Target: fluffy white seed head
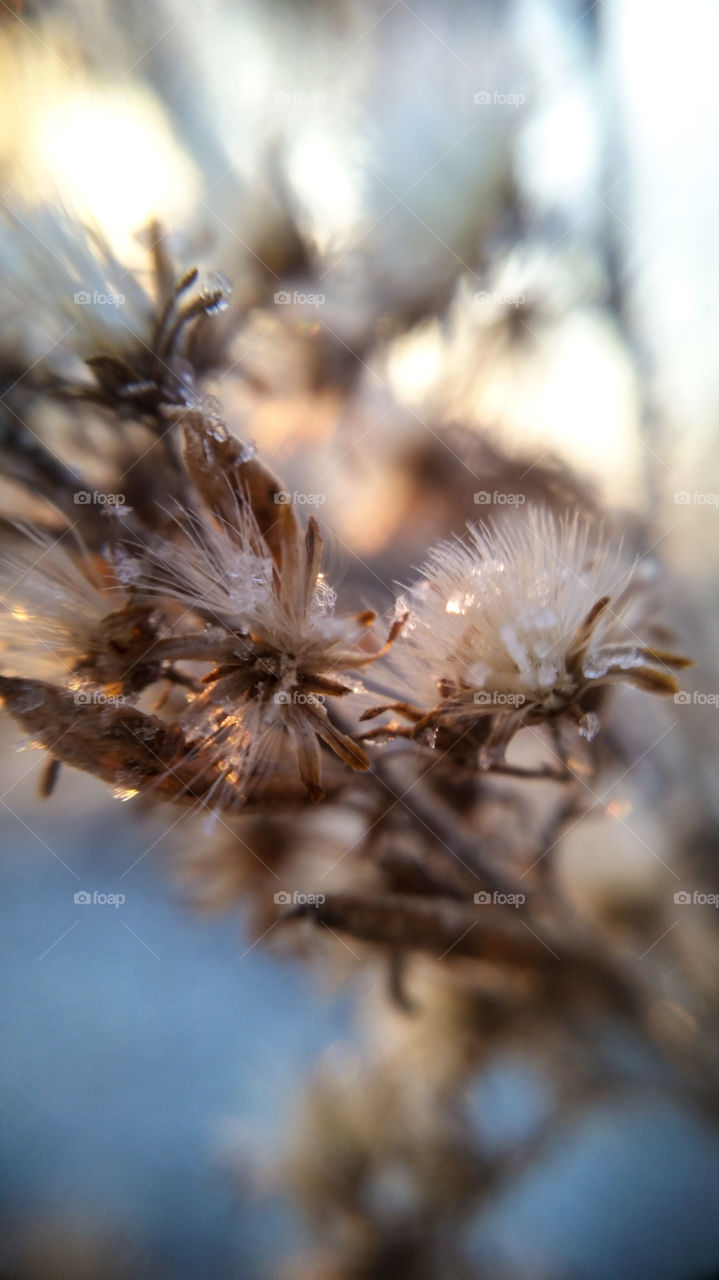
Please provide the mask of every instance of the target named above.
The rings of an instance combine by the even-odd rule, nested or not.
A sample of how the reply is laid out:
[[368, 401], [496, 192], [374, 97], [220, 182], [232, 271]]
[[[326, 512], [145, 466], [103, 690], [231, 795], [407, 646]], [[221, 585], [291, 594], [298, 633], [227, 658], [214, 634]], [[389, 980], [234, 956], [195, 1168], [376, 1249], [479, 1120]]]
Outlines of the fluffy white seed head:
[[589, 679], [608, 672], [617, 658], [616, 644], [622, 646], [623, 665], [642, 664], [641, 639], [628, 624], [627, 608], [632, 592], [632, 568], [622, 561], [621, 549], [611, 548], [597, 527], [579, 514], [557, 517], [546, 509], [529, 507], [493, 531], [485, 526], [470, 527], [466, 540], [442, 543], [431, 552], [419, 581], [397, 607], [410, 615], [393, 657], [401, 667], [409, 699], [421, 706], [431, 706], [461, 689], [515, 695], [515, 705], [539, 705], [555, 711], [578, 692], [579, 684], [575, 660], [577, 639], [586, 620], [601, 600], [609, 599], [591, 632], [582, 672]]
[[84, 548], [77, 548], [69, 531], [56, 540], [26, 528], [26, 539], [17, 551], [0, 556], [0, 667], [4, 674], [72, 682], [74, 665], [80, 656], [90, 652], [101, 621], [116, 606], [105, 592], [102, 579]]
[[73, 357], [83, 360], [99, 352], [124, 352], [137, 336], [146, 334], [152, 313], [151, 301], [133, 273], [124, 268], [98, 230], [83, 226], [80, 220], [61, 204], [23, 205], [16, 203], [0, 211], [0, 265], [3, 273], [7, 331], [14, 335], [18, 358], [38, 363], [55, 373], [68, 374]]

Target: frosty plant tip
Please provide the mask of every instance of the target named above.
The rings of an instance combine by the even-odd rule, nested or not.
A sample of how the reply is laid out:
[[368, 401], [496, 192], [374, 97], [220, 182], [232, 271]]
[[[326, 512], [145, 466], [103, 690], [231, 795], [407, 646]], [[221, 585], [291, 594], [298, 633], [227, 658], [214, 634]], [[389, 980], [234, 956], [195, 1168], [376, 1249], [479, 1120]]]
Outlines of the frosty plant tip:
[[577, 722], [584, 737], [592, 737], [598, 728], [594, 692], [601, 686], [624, 681], [653, 694], [674, 695], [679, 687], [671, 670], [687, 667], [689, 660], [647, 645], [635, 628], [646, 629], [641, 587], [631, 566], [622, 565], [621, 549], [612, 549], [600, 530], [579, 515], [557, 517], [544, 508], [528, 507], [493, 531], [483, 525], [469, 527], [467, 539], [442, 543], [431, 552], [419, 581], [397, 605], [408, 618], [393, 661], [409, 696], [408, 701], [371, 709], [362, 717], [369, 720], [384, 710], [396, 710], [412, 723], [411, 736], [442, 728], [464, 732], [476, 725], [484, 767], [501, 762], [510, 739], [518, 729], [563, 715]]

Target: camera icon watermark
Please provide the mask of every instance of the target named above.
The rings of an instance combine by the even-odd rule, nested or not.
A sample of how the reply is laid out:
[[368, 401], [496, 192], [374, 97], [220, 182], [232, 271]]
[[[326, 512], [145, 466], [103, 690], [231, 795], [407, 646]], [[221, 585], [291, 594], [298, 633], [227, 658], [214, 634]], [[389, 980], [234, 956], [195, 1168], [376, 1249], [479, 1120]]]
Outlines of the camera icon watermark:
[[473, 896], [473, 900], [476, 905], [494, 905], [520, 907], [526, 902], [526, 895], [521, 893], [479, 890]]
[[306, 293], [299, 291], [290, 292], [285, 290], [279, 290], [274, 295], [274, 303], [277, 305], [295, 305], [321, 307], [326, 301], [326, 295], [319, 293]]
[[719, 693], [715, 692], [711, 692], [707, 693], [695, 690], [691, 694], [687, 691], [679, 691], [674, 695], [673, 700], [676, 705], [696, 705], [719, 706]]
[[125, 503], [125, 495], [117, 493], [107, 493], [96, 491], [88, 491], [80, 490], [74, 492], [73, 499], [75, 505], [95, 505], [117, 507], [122, 507]]
[[526, 100], [526, 96], [521, 93], [505, 93], [498, 91], [488, 91], [485, 90], [476, 92], [473, 96], [474, 103], [477, 105], [490, 105], [511, 106], [517, 108], [525, 104]]
[[83, 689], [75, 691], [73, 699], [74, 703], [79, 706], [96, 705], [102, 705], [119, 706], [125, 703], [126, 698], [122, 695], [108, 695], [100, 690]]
[[280, 705], [315, 705], [324, 703], [325, 699], [324, 695], [307, 693], [296, 690], [290, 692], [282, 690], [277, 692], [273, 696], [273, 703]]
[[74, 903], [78, 905], [108, 905], [117, 908], [126, 902], [126, 895], [119, 893], [105, 893], [98, 891], [78, 891], [73, 896]]
[[523, 505], [526, 501], [526, 495], [522, 493], [512, 492], [506, 493], [499, 491], [478, 491], [473, 496], [474, 505], [489, 505], [512, 506], [518, 507]]
[[319, 893], [307, 893], [296, 891], [292, 892], [288, 891], [277, 891], [274, 895], [274, 904], [282, 906], [288, 906], [309, 905], [317, 907], [323, 904], [326, 900], [325, 894]]
[[525, 695], [517, 693], [507, 693], [499, 691], [479, 690], [474, 695], [473, 700], [476, 705], [490, 707], [502, 707], [517, 708], [522, 706], [526, 700]]
[[507, 307], [511, 306], [517, 308], [523, 306], [526, 302], [526, 296], [523, 294], [504, 293], [497, 291], [492, 292], [482, 291], [478, 291], [474, 293], [474, 301], [478, 303], [484, 304], [488, 303], [495, 306]]
[[326, 495], [322, 494], [313, 494], [296, 491], [292, 492], [286, 491], [277, 491], [274, 495], [274, 503], [277, 505], [309, 505], [321, 506], [326, 500]]
[[76, 305], [106, 305], [118, 307], [126, 301], [125, 295], [119, 294], [107, 294], [96, 291], [91, 292], [84, 290], [74, 292], [73, 300]]
[[326, 98], [325, 94], [315, 92], [309, 93], [294, 91], [279, 91], [274, 94], [274, 100], [277, 105], [321, 106], [325, 104]]
[[674, 903], [677, 905], [708, 905], [714, 907], [715, 909], [719, 908], [719, 893], [698, 891], [680, 890], [674, 893]]
[[715, 493], [702, 491], [691, 491], [682, 490], [674, 493], [673, 500], [676, 505], [696, 505], [714, 507], [715, 510], [719, 509], [719, 493]]

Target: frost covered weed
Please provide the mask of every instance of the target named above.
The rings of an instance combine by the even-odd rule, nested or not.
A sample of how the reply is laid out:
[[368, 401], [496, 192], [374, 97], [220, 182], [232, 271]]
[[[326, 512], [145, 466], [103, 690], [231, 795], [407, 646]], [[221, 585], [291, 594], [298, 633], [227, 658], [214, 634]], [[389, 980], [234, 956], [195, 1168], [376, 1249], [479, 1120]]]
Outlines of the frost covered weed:
[[[400, 1019], [367, 1076], [341, 1088], [330, 1071], [309, 1103], [312, 1138], [290, 1163], [295, 1198], [334, 1216], [340, 1259], [350, 1237], [356, 1257], [330, 1274], [385, 1275], [376, 1258], [399, 1258], [403, 1276], [446, 1274], [412, 1267], [445, 1237], [460, 1198], [475, 1205], [488, 1166], [459, 1123], [468, 1080], [503, 1029], [517, 1024], [562, 1065], [570, 1042], [591, 1082], [594, 1015], [622, 1020], [654, 1042], [647, 993], [601, 932], [580, 921], [552, 884], [553, 850], [597, 799], [590, 780], [604, 748], [611, 757], [613, 716], [634, 694], [677, 695], [676, 672], [687, 665], [657, 623], [645, 566], [582, 505], [571, 483], [503, 509], [495, 523], [475, 525], [423, 552], [424, 565], [383, 621], [360, 595], [343, 599], [323, 556], [323, 527], [249, 444], [235, 437], [205, 385], [210, 372], [227, 364], [229, 283], [191, 270], [177, 278], [158, 227], [152, 230], [153, 288], [141, 286], [95, 234], [87, 234], [65, 214], [36, 213], [50, 258], [22, 219], [18, 271], [34, 281], [25, 296], [9, 275], [28, 332], [44, 279], [54, 345], [25, 381], [28, 401], [97, 417], [98, 435], [68, 428], [77, 457], [111, 424], [104, 475], [127, 500], [105, 504], [76, 499], [98, 485], [62, 461], [55, 447], [16, 421], [6, 436], [6, 467], [14, 482], [52, 503], [44, 527], [9, 527], [0, 564], [0, 689], [7, 711], [50, 759], [42, 790], [49, 795], [63, 764], [100, 777], [123, 799], [140, 796], [208, 810], [212, 819], [182, 870], [202, 904], [243, 901], [258, 939], [273, 932], [341, 966], [379, 968], [387, 1007]], [[412, 1182], [391, 1222], [376, 1208], [372, 1180], [394, 1175], [399, 1157], [411, 1163]], [[110, 309], [67, 300], [82, 282], [99, 297], [122, 289], [127, 305]], [[659, 908], [646, 911], [645, 954], [669, 930]], [[691, 1084], [692, 1099], [713, 1106], [700, 1071]], [[535, 802], [532, 779], [544, 779], [548, 795]], [[464, 1273], [450, 1248], [447, 1275]], [[24, 363], [37, 362], [36, 347], [27, 343]]]
[[[171, 724], [180, 755], [194, 761], [191, 787], [164, 786], [164, 794], [233, 809], [257, 800], [273, 777], [298, 776], [310, 801], [322, 800], [323, 747], [349, 771], [369, 771], [380, 744], [400, 738], [445, 751], [459, 734], [472, 749], [477, 771], [503, 765], [508, 744], [521, 728], [565, 719], [589, 740], [601, 725], [600, 687], [625, 681], [651, 694], [673, 694], [683, 659], [647, 642], [640, 578], [590, 519], [530, 504], [512, 509], [496, 529], [470, 526], [466, 536], [431, 549], [419, 582], [398, 602], [383, 645], [375, 637], [376, 614], [365, 608], [341, 612], [322, 566], [322, 537], [314, 515], [302, 526], [280, 480], [225, 427], [219, 403], [205, 394], [201, 379], [221, 353], [209, 354], [203, 327], [227, 307], [230, 285], [218, 276], [202, 285], [194, 268], [175, 282], [159, 228], [153, 231], [155, 300], [120, 265], [97, 233], [86, 233], [65, 214], [41, 209], [34, 214], [54, 252], [20, 218], [16, 229], [29, 276], [49, 273], [48, 291], [60, 297], [59, 320], [67, 313], [69, 286], [84, 278], [104, 294], [126, 276], [131, 323], [80, 307], [68, 353], [84, 354], [90, 380], [67, 373], [59, 393], [101, 406], [121, 423], [134, 416], [160, 435], [174, 514], [168, 522], [166, 502], [107, 508], [105, 525], [82, 503], [72, 533], [25, 530], [22, 546], [2, 558], [5, 697], [12, 713], [17, 678], [58, 681], [44, 692], [54, 707], [79, 686], [135, 700], [148, 688], [173, 685], [185, 697]], [[79, 764], [74, 745], [82, 716], [73, 708], [74, 735], [33, 709], [33, 730], [56, 761]], [[384, 706], [367, 709], [360, 672], [375, 665], [379, 682], [395, 694]], [[130, 770], [137, 791], [176, 779], [178, 760], [144, 775], [135, 761]], [[165, 733], [165, 722], [140, 710], [145, 742]], [[105, 753], [83, 753], [83, 764], [112, 782]], [[360, 725], [382, 713], [399, 713], [368, 732]], [[117, 774], [126, 777], [129, 763], [116, 752]]]

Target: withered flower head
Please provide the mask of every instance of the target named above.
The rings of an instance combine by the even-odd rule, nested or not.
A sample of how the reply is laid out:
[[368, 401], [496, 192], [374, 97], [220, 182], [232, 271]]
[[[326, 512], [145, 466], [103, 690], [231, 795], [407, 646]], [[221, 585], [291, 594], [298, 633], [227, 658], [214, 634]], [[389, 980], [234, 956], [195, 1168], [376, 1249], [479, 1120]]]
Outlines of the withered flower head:
[[[196, 267], [179, 276], [169, 256], [163, 229], [156, 223], [149, 227], [148, 238], [152, 254], [152, 287], [147, 291], [136, 272], [123, 266], [99, 228], [83, 223], [61, 204], [14, 205], [0, 207], [0, 261], [12, 317], [7, 326], [17, 334], [20, 359], [62, 379], [66, 391], [111, 408], [121, 416], [141, 417], [152, 426], [159, 418], [165, 431], [164, 415], [197, 403], [201, 398], [196, 386], [208, 356], [201, 343], [206, 321], [227, 308], [231, 285], [221, 273], [213, 271], [202, 276]], [[92, 371], [91, 381], [81, 362]]]
[[579, 722], [584, 735], [592, 737], [598, 726], [594, 713], [587, 715], [583, 700], [590, 689], [622, 681], [656, 694], [673, 694], [678, 686], [670, 669], [689, 665], [687, 660], [648, 646], [635, 628], [645, 628], [639, 579], [634, 567], [623, 564], [621, 548], [612, 548], [598, 528], [579, 514], [558, 518], [544, 508], [529, 507], [494, 531], [485, 526], [470, 527], [467, 540], [442, 543], [431, 552], [420, 579], [398, 608], [410, 612], [396, 657], [412, 702], [430, 712], [425, 723], [466, 725], [482, 716], [493, 718], [484, 756], [486, 765], [500, 759], [516, 729], [562, 713]]
[[55, 538], [24, 526], [24, 538], [16, 550], [0, 557], [0, 669], [4, 675], [23, 675], [52, 680], [77, 691], [89, 684], [123, 696], [132, 695], [159, 678], [162, 664], [152, 653], [162, 620], [158, 608], [129, 600], [117, 589], [111, 574], [100, 556], [93, 556], [69, 530]]
[[[376, 619], [371, 610], [348, 616], [335, 613], [335, 595], [321, 571], [322, 544], [316, 519], [311, 518], [303, 535], [289, 506], [273, 501], [281, 489], [270, 473], [219, 426], [196, 414], [186, 423], [188, 469], [209, 512], [186, 521], [180, 541], [150, 543], [140, 564], [131, 565], [131, 580], [140, 597], [159, 593], [164, 600], [183, 607], [173, 651], [177, 658], [213, 664], [198, 693], [191, 695], [185, 725], [195, 739], [215, 748], [223, 767], [220, 777], [234, 785], [241, 800], [265, 777], [289, 739], [297, 759], [301, 777], [312, 798], [321, 798], [320, 741], [353, 769], [366, 769], [370, 763], [364, 749], [334, 724], [324, 703], [352, 692], [354, 685], [351, 675], [380, 656], [367, 643], [367, 629]], [[203, 618], [205, 630], [188, 633], [187, 616]], [[388, 644], [400, 628], [393, 628]]]
[[227, 768], [225, 775], [243, 794], [264, 776], [277, 758], [287, 734], [296, 753], [302, 779], [313, 799], [320, 798], [320, 740], [353, 769], [366, 769], [370, 763], [364, 750], [333, 724], [325, 704], [327, 698], [343, 697], [355, 688], [351, 673], [374, 661], [377, 654], [364, 646], [367, 628], [376, 618], [372, 612], [346, 617], [335, 612], [335, 596], [320, 570], [322, 545], [316, 520], [311, 517], [303, 538], [297, 530], [296, 554], [288, 555], [278, 569], [254, 520], [240, 510], [233, 528], [194, 521], [190, 541], [151, 545], [142, 572], [134, 581], [139, 592], [158, 592], [208, 621], [204, 631], [177, 638], [177, 655], [214, 664], [202, 681], [203, 690], [191, 697], [186, 719], [188, 729], [199, 741], [216, 744]]
[[101, 620], [111, 607], [102, 592], [99, 576], [85, 556], [83, 564], [76, 559], [65, 544], [68, 534], [52, 539], [26, 527], [22, 542], [14, 552], [0, 556], [0, 628], [2, 669], [5, 674], [21, 674], [64, 679], [71, 673], [78, 654], [88, 648]]

